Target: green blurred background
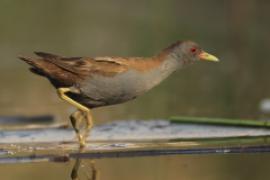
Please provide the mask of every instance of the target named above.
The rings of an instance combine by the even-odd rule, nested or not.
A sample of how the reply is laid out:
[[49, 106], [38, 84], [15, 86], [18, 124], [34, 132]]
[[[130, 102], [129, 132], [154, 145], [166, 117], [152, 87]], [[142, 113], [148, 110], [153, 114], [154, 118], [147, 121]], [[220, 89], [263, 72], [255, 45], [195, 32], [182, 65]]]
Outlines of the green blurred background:
[[19, 54], [31, 55], [33, 51], [43, 51], [68, 56], [102, 56], [106, 55], [121, 56], [150, 56], [177, 40], [191, 39], [197, 42], [207, 51], [221, 58], [221, 63], [205, 63], [201, 62], [179, 71], [174, 74], [162, 84], [136, 100], [116, 106], [101, 108], [94, 111], [96, 119], [99, 123], [119, 119], [145, 119], [166, 118], [172, 115], [183, 115], [240, 118], [260, 118], [259, 103], [264, 99], [270, 97], [269, 72], [270, 59], [269, 55], [270, 35], [269, 9], [270, 1], [241, 0], [206, 0], [202, 1], [190, 0], [166, 0], [135, 1], [127, 0], [109, 1], [101, 0], [97, 1], [83, 0], [48, 0], [44, 1], [36, 0], [1, 0], [0, 5], [0, 80], [1, 84], [0, 93], [0, 115], [27, 115], [54, 114], [60, 121], [66, 119], [72, 108], [57, 98], [55, 91], [46, 79], [33, 75], [27, 70], [28, 66], [16, 58]]

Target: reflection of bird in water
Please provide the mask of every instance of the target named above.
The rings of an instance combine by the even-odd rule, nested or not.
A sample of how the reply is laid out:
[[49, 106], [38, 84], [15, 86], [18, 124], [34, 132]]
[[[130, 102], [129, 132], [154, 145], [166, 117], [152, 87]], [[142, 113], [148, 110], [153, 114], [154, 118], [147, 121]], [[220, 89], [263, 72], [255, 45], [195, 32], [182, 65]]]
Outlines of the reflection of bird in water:
[[[89, 163], [87, 160], [87, 163], [82, 163], [82, 159], [77, 158], [74, 165], [70, 176], [72, 180], [79, 180], [80, 178], [80, 176], [79, 171], [82, 170], [86, 176], [86, 179], [89, 180], [100, 180], [99, 177], [99, 172], [96, 168], [95, 165], [95, 161], [93, 160], [92, 159]], [[90, 170], [85, 170], [86, 168], [90, 168]]]
[[[85, 146], [85, 141], [90, 130], [93, 124], [92, 117], [90, 109], [103, 106], [118, 104], [134, 99], [138, 96], [146, 92], [158, 84], [176, 70], [182, 67], [200, 60], [219, 61], [216, 57], [205, 52], [195, 43], [190, 41], [178, 41], [162, 51], [155, 56], [149, 58], [137, 57], [130, 57], [126, 58], [118, 57], [98, 57], [94, 58], [86, 57], [63, 57], [47, 53], [37, 52], [38, 58], [19, 57], [32, 66], [30, 70], [36, 74], [47, 77], [57, 90], [59, 97], [79, 109], [70, 116], [72, 125], [78, 137], [81, 146]], [[86, 122], [86, 126], [80, 125], [83, 120]]]

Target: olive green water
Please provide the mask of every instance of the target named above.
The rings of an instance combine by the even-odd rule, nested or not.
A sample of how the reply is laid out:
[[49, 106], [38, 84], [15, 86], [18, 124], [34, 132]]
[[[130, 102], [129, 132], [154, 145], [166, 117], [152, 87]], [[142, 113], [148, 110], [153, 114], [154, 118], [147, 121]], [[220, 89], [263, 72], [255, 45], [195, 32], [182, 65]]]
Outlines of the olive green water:
[[[269, 12], [270, 2], [248, 0], [244, 2], [232, 0], [221, 1], [207, 0], [199, 2], [194, 0], [171, 0], [139, 1], [123, 0], [117, 1], [92, 0], [87, 1], [57, 0], [37, 1], [1, 0], [0, 5], [0, 105], [0, 115], [30, 115], [50, 114], [55, 116], [57, 123], [68, 123], [67, 116], [74, 110], [58, 99], [53, 88], [46, 80], [33, 75], [27, 71], [28, 66], [16, 58], [19, 54], [31, 55], [32, 51], [44, 51], [69, 56], [102, 56], [106, 55], [119, 56], [151, 56], [174, 41], [181, 39], [190, 39], [199, 43], [203, 48], [221, 59], [221, 63], [198, 63], [175, 73], [158, 87], [136, 100], [117, 106], [101, 108], [94, 111], [95, 123], [99, 124], [120, 119], [156, 119], [165, 118], [175, 115], [189, 115], [196, 116], [259, 119], [267, 117], [267, 113], [260, 111], [259, 107], [261, 101], [270, 97], [269, 70], [270, 25], [269, 20]], [[270, 175], [267, 166], [270, 157], [268, 153], [245, 154], [241, 153], [224, 155], [177, 155], [173, 156], [96, 159], [94, 164], [100, 173], [100, 179], [158, 179], [242, 179], [269, 179]], [[0, 164], [1, 179], [68, 179], [74, 164], [74, 159], [68, 162], [62, 163], [49, 162]], [[89, 172], [90, 160], [84, 159], [82, 163], [84, 167], [80, 169], [81, 179], [87, 179]]]
[[[76, 150], [76, 144], [69, 144], [58, 146], [54, 144], [23, 144], [15, 146], [6, 145], [6, 148], [1, 144], [1, 148], [9, 149], [9, 153], [0, 157], [0, 170], [1, 176], [7, 179], [92, 179], [98, 180], [105, 179], [113, 180], [120, 179], [143, 179], [147, 180], [170, 179], [174, 180], [181, 179], [201, 179], [205, 180], [226, 179], [251, 179], [268, 179], [270, 174], [268, 170], [269, 152], [270, 148], [269, 143], [269, 138], [263, 137], [261, 138], [255, 138], [203, 140], [178, 141], [143, 143], [134, 142], [122, 143], [122, 147], [117, 145], [111, 146], [113, 142], [101, 143], [93, 142], [91, 146], [97, 149], [87, 147], [82, 151]], [[111, 149], [103, 148], [107, 145]], [[98, 145], [101, 149], [97, 150]], [[124, 143], [126, 145], [123, 149]]]
[[[139, 179], [144, 180], [161, 180], [168, 179], [172, 180], [185, 179], [192, 179], [213, 180], [218, 179], [223, 180], [230, 179], [234, 180], [243, 179], [251, 180], [256, 179], [269, 179], [268, 162], [265, 160], [270, 158], [269, 154], [244, 154], [240, 155], [216, 155], [212, 156], [204, 155], [195, 155], [191, 156], [187, 155], [181, 156], [159, 157], [127, 158], [121, 158], [95, 160], [95, 166], [98, 171], [98, 179], [113, 180], [126, 179], [135, 180]], [[75, 162], [71, 161], [66, 163], [47, 163], [17, 164], [1, 165], [1, 176], [7, 179], [54, 179], [71, 179], [70, 175]], [[82, 179], [91, 179], [93, 168], [90, 160], [84, 160], [81, 162], [83, 166], [79, 171], [79, 177]]]

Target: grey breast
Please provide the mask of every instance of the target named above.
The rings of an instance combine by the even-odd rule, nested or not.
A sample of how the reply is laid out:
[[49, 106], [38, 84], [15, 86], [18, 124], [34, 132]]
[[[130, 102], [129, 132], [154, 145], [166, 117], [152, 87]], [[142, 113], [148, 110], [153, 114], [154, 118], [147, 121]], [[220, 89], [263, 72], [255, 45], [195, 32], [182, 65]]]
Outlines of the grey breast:
[[81, 91], [88, 97], [93, 100], [105, 103], [106, 104], [115, 104], [127, 101], [135, 98], [150, 89], [161, 81], [159, 77], [159, 73], [156, 69], [151, 71], [142, 73], [135, 70], [130, 70], [123, 73], [117, 75], [113, 77], [106, 77], [98, 75], [95, 75], [85, 81], [81, 87]]

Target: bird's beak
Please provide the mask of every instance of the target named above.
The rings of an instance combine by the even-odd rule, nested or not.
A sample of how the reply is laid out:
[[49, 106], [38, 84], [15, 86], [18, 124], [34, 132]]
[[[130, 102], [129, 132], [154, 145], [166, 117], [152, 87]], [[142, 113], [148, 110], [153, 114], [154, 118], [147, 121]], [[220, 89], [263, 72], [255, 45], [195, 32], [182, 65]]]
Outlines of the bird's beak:
[[218, 58], [213, 55], [210, 54], [204, 51], [203, 51], [197, 56], [201, 59], [199, 60], [203, 60], [217, 62], [220, 60]]

